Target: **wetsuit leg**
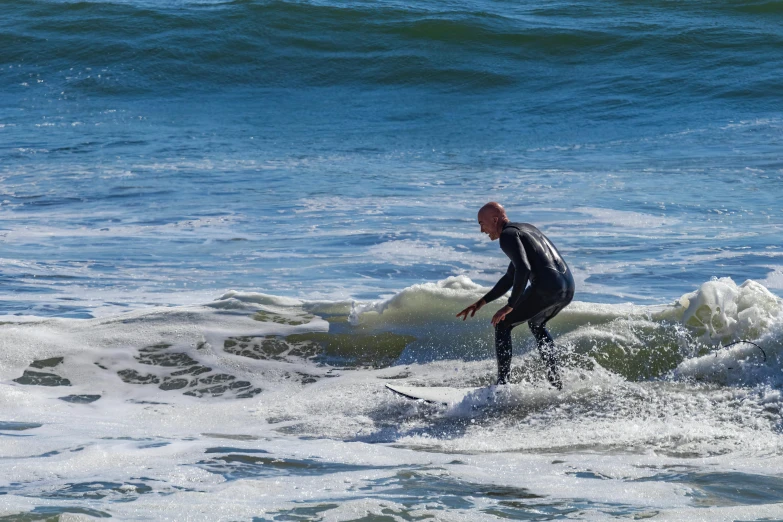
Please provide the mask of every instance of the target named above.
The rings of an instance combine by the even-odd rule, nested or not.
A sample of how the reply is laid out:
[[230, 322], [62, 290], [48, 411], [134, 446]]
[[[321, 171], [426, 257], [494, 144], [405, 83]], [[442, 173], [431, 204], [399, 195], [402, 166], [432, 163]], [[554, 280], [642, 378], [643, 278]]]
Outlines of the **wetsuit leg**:
[[552, 385], [560, 391], [562, 388], [562, 382], [559, 374], [557, 356], [554, 342], [544, 324], [534, 324], [531, 320], [529, 327], [535, 338], [540, 355], [547, 368], [546, 373], [547, 378]]
[[504, 384], [508, 383], [510, 373], [512, 354], [512, 347], [511, 332], [513, 328], [529, 320], [541, 312], [541, 304], [540, 300], [536, 298], [534, 288], [528, 287], [523, 294], [522, 302], [495, 327], [495, 344], [498, 367], [498, 384]]
[[528, 321], [528, 325], [536, 340], [538, 349], [542, 359], [547, 368], [547, 378], [551, 384], [559, 390], [562, 390], [562, 382], [559, 374], [557, 353], [554, 341], [550, 334], [546, 328], [546, 323], [556, 315], [566, 306], [570, 303], [573, 297], [573, 292], [569, 291], [562, 296], [559, 302], [545, 309]]
[[498, 377], [497, 384], [507, 384], [509, 380], [512, 356], [512, 351], [511, 330], [515, 326], [504, 324], [504, 320], [495, 327], [495, 343], [498, 368]]
[[572, 300], [573, 292], [569, 291], [555, 295], [541, 295], [532, 287], [527, 287], [517, 307], [500, 322], [495, 328], [495, 343], [498, 366], [498, 384], [505, 384], [509, 381], [512, 355], [512, 348], [511, 333], [512, 329], [522, 323], [527, 322], [536, 340], [539, 351], [547, 367], [547, 377], [550, 383], [558, 389], [562, 389], [562, 384], [558, 372], [555, 346], [551, 336], [545, 327], [546, 322], [562, 310]]

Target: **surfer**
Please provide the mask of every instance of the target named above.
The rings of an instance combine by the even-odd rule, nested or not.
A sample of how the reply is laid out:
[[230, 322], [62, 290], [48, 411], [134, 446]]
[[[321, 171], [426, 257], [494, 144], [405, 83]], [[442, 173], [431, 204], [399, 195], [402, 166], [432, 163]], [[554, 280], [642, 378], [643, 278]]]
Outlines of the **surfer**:
[[494, 315], [491, 322], [495, 329], [495, 345], [498, 364], [498, 375], [497, 384], [507, 384], [509, 380], [512, 355], [511, 330], [526, 321], [534, 336], [541, 356], [547, 367], [547, 378], [554, 387], [562, 390], [562, 383], [559, 375], [556, 352], [553, 339], [546, 328], [546, 323], [572, 301], [575, 288], [573, 277], [567, 265], [555, 247], [542, 232], [531, 224], [510, 222], [503, 207], [494, 201], [483, 206], [478, 213], [478, 221], [482, 233], [487, 234], [492, 241], [499, 239], [500, 247], [511, 261], [505, 274], [486, 295], [457, 314], [464, 321], [468, 316], [472, 317], [485, 305], [512, 290], [507, 304]]

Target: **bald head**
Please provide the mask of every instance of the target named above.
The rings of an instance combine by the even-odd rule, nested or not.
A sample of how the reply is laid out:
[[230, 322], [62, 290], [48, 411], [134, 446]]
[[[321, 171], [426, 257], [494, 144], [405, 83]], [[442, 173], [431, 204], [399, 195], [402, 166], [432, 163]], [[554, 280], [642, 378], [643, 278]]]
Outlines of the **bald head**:
[[498, 202], [489, 202], [482, 207], [478, 213], [478, 221], [482, 232], [487, 234], [493, 241], [499, 238], [504, 226], [509, 220], [503, 207]]
[[490, 202], [482, 206], [478, 213], [479, 219], [483, 216], [491, 219], [495, 217], [508, 219], [505, 210], [502, 205], [496, 202]]

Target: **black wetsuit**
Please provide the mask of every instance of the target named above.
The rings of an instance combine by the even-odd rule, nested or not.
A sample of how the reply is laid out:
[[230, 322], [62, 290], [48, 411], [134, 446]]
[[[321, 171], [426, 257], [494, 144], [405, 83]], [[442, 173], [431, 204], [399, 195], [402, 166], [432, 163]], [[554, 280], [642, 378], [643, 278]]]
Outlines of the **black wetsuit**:
[[538, 349], [547, 367], [547, 378], [554, 387], [562, 388], [557, 366], [557, 361], [553, 339], [545, 327], [546, 323], [572, 301], [575, 288], [573, 277], [567, 265], [555, 247], [539, 229], [527, 223], [506, 223], [499, 238], [500, 247], [511, 260], [507, 272], [483, 298], [487, 304], [513, 289], [507, 305], [514, 309], [495, 327], [495, 341], [498, 364], [498, 383], [503, 384], [508, 381], [512, 355], [511, 329], [526, 321], [537, 342]]

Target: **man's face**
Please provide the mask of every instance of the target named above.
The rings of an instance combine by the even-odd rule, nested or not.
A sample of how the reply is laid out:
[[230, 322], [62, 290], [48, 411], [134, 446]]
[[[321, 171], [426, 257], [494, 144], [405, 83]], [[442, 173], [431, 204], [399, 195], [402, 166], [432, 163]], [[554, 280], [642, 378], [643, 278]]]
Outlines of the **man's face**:
[[481, 232], [487, 234], [492, 241], [498, 239], [499, 235], [497, 231], [497, 226], [498, 220], [497, 216], [490, 216], [479, 214], [478, 218], [478, 222], [480, 226]]

